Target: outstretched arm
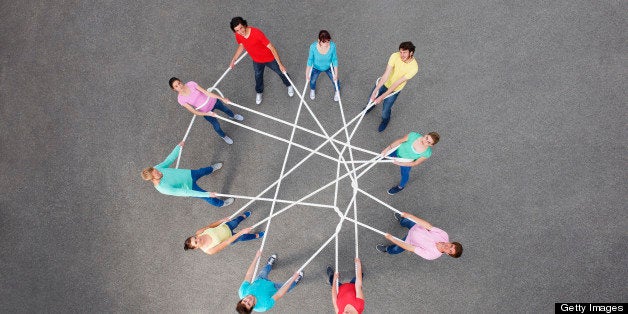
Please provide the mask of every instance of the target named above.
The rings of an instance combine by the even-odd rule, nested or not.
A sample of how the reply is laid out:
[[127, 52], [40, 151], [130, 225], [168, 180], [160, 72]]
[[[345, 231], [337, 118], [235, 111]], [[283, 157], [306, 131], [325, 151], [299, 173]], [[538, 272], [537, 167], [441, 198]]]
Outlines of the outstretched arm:
[[406, 212], [402, 212], [401, 215], [404, 218], [408, 218], [412, 220], [416, 223], [420, 225], [424, 228], [430, 231], [433, 226], [430, 223], [425, 220], [413, 215]]
[[362, 267], [361, 262], [359, 258], [355, 258], [356, 274], [356, 279], [355, 283], [356, 295], [357, 298], [364, 299], [364, 296], [362, 288]]
[[391, 235], [387, 233], [385, 236], [386, 239], [401, 247], [405, 250], [413, 252], [415, 249], [415, 247], [403, 241], [401, 241], [397, 239]]
[[405, 136], [398, 139], [393, 142], [382, 150], [381, 155], [385, 156], [385, 154], [393, 148], [398, 146], [402, 144], [404, 142], [408, 140], [408, 138], [409, 134], [406, 134]]
[[[371, 96], [370, 100], [375, 102], [377, 105], [376, 96], [381, 102], [382, 96], [385, 97], [384, 95], [377, 97], [379, 90], [384, 84], [385, 83], [392, 72], [393, 68], [392, 66], [387, 65], [385, 71], [382, 75], [375, 88]], [[390, 87], [385, 94], [387, 93], [389, 94], [391, 90]]]
[[212, 92], [210, 92], [198, 85], [198, 83], [196, 89], [211, 98], [215, 98], [220, 100], [224, 103], [226, 104], [230, 103], [230, 100]]
[[246, 233], [248, 233], [253, 229], [250, 227], [248, 227], [233, 235], [229, 238], [216, 246], [205, 251], [206, 254], [212, 255], [217, 253], [221, 251], [235, 241], [237, 238]]
[[295, 272], [295, 273], [288, 282], [285, 283], [282, 287], [282, 288], [277, 291], [273, 296], [274, 301], [278, 301], [279, 299], [285, 295], [285, 294], [289, 289], [293, 282], [295, 281], [299, 274], [297, 273], [299, 272]]
[[196, 231], [195, 235], [199, 235], [200, 234], [206, 230], [210, 228], [214, 228], [221, 224], [222, 223], [228, 221], [228, 217], [225, 217], [210, 224]]
[[262, 252], [261, 250], [258, 250], [252, 262], [247, 270], [244, 280], [250, 282], [252, 282], [254, 269], [257, 261], [260, 257]]
[[177, 158], [183, 142], [180, 142], [166, 158], [163, 162], [155, 166], [155, 168], [166, 168], [170, 166], [176, 159]]
[[230, 63], [229, 67], [232, 69], [234, 68], [235, 64], [235, 63], [240, 55], [241, 55], [244, 50], [244, 46], [241, 44], [239, 44], [237, 49]]
[[337, 304], [337, 283], [339, 275], [338, 271], [337, 273], [336, 271], [333, 278], [331, 293], [332, 293], [332, 301], [335, 311], [334, 313], [338, 313], [339, 311]]
[[287, 71], [285, 67], [281, 61], [277, 52], [275, 48], [272, 44], [273, 43], [269, 43], [267, 46], [271, 52], [278, 64], [281, 71], [285, 73]]

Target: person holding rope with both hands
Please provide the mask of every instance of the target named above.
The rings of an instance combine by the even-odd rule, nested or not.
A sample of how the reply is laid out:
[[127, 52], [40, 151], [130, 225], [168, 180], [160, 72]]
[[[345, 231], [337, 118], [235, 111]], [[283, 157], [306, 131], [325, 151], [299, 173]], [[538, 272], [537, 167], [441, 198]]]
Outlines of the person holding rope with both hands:
[[227, 114], [229, 118], [238, 121], [243, 121], [244, 118], [239, 114], [235, 114], [223, 103], [230, 103], [229, 99], [221, 97], [219, 95], [209, 92], [200, 86], [195, 81], [190, 81], [184, 84], [177, 77], [173, 77], [168, 81], [171, 88], [178, 93], [178, 100], [179, 104], [195, 115], [203, 116], [213, 127], [217, 134], [229, 145], [233, 144], [233, 140], [222, 130], [214, 112], [213, 111], [217, 109]]
[[222, 168], [222, 163], [217, 163], [207, 167], [194, 170], [186, 169], [168, 168], [176, 159], [185, 142], [181, 141], [167, 157], [163, 162], [153, 167], [148, 167], [142, 170], [141, 175], [145, 181], [151, 181], [156, 189], [161, 193], [167, 195], [201, 198], [210, 204], [217, 207], [224, 207], [233, 203], [235, 199], [231, 198], [223, 200], [216, 198], [215, 192], [208, 192], [199, 187], [196, 182], [202, 177]]
[[362, 288], [362, 267], [360, 259], [356, 257], [355, 259], [356, 275], [350, 282], [341, 284], [338, 288], [339, 272], [335, 272], [331, 265], [327, 267], [327, 274], [331, 285], [332, 301], [336, 313], [341, 314], [361, 314], [364, 310], [365, 305], [364, 296]]
[[218, 253], [231, 244], [242, 241], [248, 241], [263, 237], [264, 233], [263, 231], [258, 233], [250, 233], [253, 229], [252, 227], [244, 228], [239, 233], [234, 233], [234, 229], [244, 220], [250, 216], [251, 212], [247, 211], [234, 219], [230, 219], [227, 217], [212, 223], [207, 226], [196, 231], [195, 235], [186, 239], [184, 247], [184, 250], [193, 250], [200, 249], [205, 253], [211, 255]]
[[[306, 71], [306, 78], [310, 83], [310, 99], [315, 100], [316, 91], [316, 82], [321, 72], [324, 73], [330, 78], [335, 89], [334, 97], [334, 101], [338, 102], [340, 99], [339, 89], [340, 83], [338, 80], [338, 62], [336, 50], [336, 44], [332, 41], [329, 32], [325, 30], [321, 30], [319, 33], [318, 40], [310, 45]], [[332, 71], [331, 65], [333, 65], [333, 74]]]

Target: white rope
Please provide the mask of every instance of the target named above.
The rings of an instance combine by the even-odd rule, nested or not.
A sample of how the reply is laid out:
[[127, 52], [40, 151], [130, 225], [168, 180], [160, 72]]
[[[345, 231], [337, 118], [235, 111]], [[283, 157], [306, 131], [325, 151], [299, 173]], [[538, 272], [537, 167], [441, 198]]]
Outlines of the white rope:
[[[275, 201], [279, 203], [284, 203], [291, 204], [295, 203], [294, 201], [270, 198], [254, 197], [239, 195], [228, 194], [218, 193], [214, 193], [219, 197], [231, 197], [237, 199], [245, 199], [259, 201], [271, 201], [269, 202]], [[302, 202], [298, 205], [310, 206], [314, 207], [327, 208], [334, 209], [335, 207], [334, 205], [330, 205], [314, 203]]]

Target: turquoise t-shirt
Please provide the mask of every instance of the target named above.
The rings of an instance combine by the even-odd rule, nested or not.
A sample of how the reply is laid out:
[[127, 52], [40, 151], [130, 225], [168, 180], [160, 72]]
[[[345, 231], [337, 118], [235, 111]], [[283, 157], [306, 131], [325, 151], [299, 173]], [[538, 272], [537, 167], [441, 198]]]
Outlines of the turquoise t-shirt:
[[431, 147], [429, 147], [421, 153], [417, 153], [413, 148], [413, 144], [416, 140], [422, 136], [421, 134], [415, 132], [411, 132], [408, 136], [408, 140], [404, 142], [398, 147], [397, 152], [397, 156], [401, 158], [412, 159], [410, 160], [415, 160], [422, 157], [427, 158], [431, 156], [432, 152]]
[[168, 168], [176, 159], [180, 150], [180, 146], [178, 144], [163, 162], [153, 167], [164, 174], [156, 188], [160, 192], [163, 194], [176, 196], [199, 197], [209, 197], [209, 193], [193, 190], [193, 183], [190, 169], [182, 169]]
[[317, 48], [318, 40], [310, 45], [308, 61], [307, 66], [315, 68], [320, 71], [325, 71], [329, 69], [332, 63], [334, 67], [338, 67], [338, 63], [336, 51], [336, 46], [334, 42], [330, 41], [330, 47], [327, 53], [323, 55], [319, 53]]
[[248, 295], [253, 295], [256, 299], [256, 303], [252, 310], [259, 312], [264, 312], [272, 308], [275, 304], [275, 300], [272, 298], [278, 290], [275, 287], [274, 283], [268, 280], [262, 278], [258, 278], [252, 283], [245, 281], [242, 283], [239, 289], [239, 297], [243, 298]]

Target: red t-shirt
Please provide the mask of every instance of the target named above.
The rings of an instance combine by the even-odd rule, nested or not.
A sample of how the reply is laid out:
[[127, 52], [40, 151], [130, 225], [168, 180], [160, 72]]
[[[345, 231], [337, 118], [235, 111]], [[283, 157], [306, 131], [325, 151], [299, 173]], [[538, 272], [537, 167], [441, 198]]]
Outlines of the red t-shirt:
[[266, 37], [262, 31], [258, 29], [253, 27], [249, 27], [250, 31], [249, 37], [246, 38], [235, 32], [235, 37], [238, 44], [242, 44], [254, 62], [260, 63], [264, 63], [273, 61], [274, 57], [269, 48], [267, 47], [270, 42]]
[[346, 305], [350, 304], [359, 312], [357, 313], [362, 313], [364, 309], [364, 304], [365, 306], [364, 300], [356, 297], [355, 284], [353, 283], [345, 283], [339, 286], [337, 297], [337, 306], [339, 311], [338, 314], [342, 314]]

